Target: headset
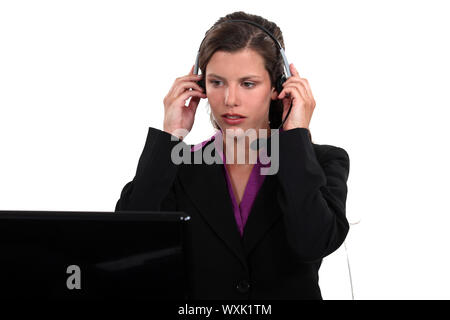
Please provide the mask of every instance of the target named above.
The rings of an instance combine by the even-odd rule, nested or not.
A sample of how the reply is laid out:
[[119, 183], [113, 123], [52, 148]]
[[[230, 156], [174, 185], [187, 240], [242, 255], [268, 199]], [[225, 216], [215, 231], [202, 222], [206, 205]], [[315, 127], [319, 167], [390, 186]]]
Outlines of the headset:
[[[233, 19], [225, 20], [219, 24], [230, 22], [242, 22], [250, 24], [255, 26], [265, 32], [274, 42], [277, 46], [282, 57], [284, 65], [285, 73], [276, 79], [275, 85], [279, 95], [283, 89], [283, 85], [286, 80], [291, 76], [291, 74], [288, 61], [285, 54], [284, 50], [279, 42], [267, 29], [255, 22], [249, 20]], [[207, 35], [211, 30], [209, 30], [203, 39], [200, 45], [195, 62], [193, 74], [198, 76], [199, 65], [199, 61], [200, 49]], [[206, 90], [205, 79], [202, 79], [196, 82], [203, 90], [206, 95]], [[288, 112], [278, 128], [279, 129], [281, 128], [288, 117], [290, 113], [292, 106], [293, 102], [291, 100], [291, 104]]]
[[[253, 25], [257, 27], [266, 33], [274, 42], [276, 44], [283, 59], [285, 73], [276, 79], [276, 89], [279, 94], [283, 89], [283, 84], [288, 78], [292, 76], [289, 68], [289, 64], [285, 54], [284, 50], [279, 42], [267, 29], [260, 25], [252, 21], [249, 20], [233, 19], [222, 21], [220, 24], [227, 22], [242, 22], [247, 23]], [[344, 240], [344, 246], [347, 258], [347, 263], [349, 274], [351, 290], [352, 298], [354, 300], [353, 284], [350, 265], [346, 244]], [[200, 50], [203, 43], [207, 35], [211, 30], [209, 30], [203, 39], [200, 45], [195, 62], [193, 73], [194, 75], [198, 75], [199, 67], [199, 60]], [[205, 80], [204, 78], [196, 82], [203, 90], [206, 95], [206, 89]], [[282, 127], [289, 115], [293, 104], [292, 100], [290, 107], [285, 117], [278, 128], [279, 129]], [[359, 221], [355, 223], [350, 223], [350, 225], [359, 223]]]

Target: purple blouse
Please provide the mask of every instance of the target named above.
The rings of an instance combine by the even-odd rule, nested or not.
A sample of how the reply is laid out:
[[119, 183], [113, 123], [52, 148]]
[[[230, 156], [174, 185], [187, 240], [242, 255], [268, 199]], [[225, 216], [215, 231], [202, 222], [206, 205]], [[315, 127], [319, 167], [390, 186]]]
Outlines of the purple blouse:
[[[237, 200], [234, 194], [230, 177], [228, 170], [224, 164], [223, 166], [225, 175], [228, 187], [229, 194], [233, 205], [234, 214], [239, 232], [243, 237], [244, 228], [246, 223], [255, 199], [263, 183], [266, 176], [260, 174], [260, 168], [262, 165], [257, 157], [257, 163], [255, 163], [252, 170], [250, 175], [240, 204], [238, 206]], [[226, 156], [221, 155], [223, 159]], [[266, 166], [270, 165], [270, 161], [269, 164], [263, 166]], [[226, 160], [223, 161], [226, 163]]]
[[[224, 173], [226, 180], [229, 194], [232, 204], [235, 218], [241, 237], [243, 236], [244, 228], [256, 197], [263, 183], [266, 175], [260, 175], [260, 168], [270, 166], [270, 161], [266, 164], [262, 164], [258, 155], [257, 160], [254, 165], [250, 175], [240, 204], [237, 203], [237, 200], [234, 194], [230, 177], [228, 170], [224, 164], [223, 167]], [[222, 147], [218, 147], [216, 136], [222, 132], [217, 131], [212, 137], [205, 141], [192, 147], [191, 150], [194, 151], [200, 149], [208, 142], [214, 139], [215, 146], [221, 157], [223, 163], [226, 164], [226, 158], [222, 151]]]

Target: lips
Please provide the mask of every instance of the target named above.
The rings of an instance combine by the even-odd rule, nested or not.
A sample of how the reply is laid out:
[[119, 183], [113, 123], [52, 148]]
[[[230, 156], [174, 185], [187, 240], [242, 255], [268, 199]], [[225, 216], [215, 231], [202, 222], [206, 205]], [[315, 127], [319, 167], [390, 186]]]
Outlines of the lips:
[[230, 125], [236, 125], [241, 123], [246, 120], [244, 119], [247, 118], [241, 115], [237, 114], [226, 113], [228, 114], [221, 115], [226, 123]]
[[233, 113], [226, 113], [221, 116], [227, 119], [236, 119], [247, 118], [244, 116], [239, 114]]

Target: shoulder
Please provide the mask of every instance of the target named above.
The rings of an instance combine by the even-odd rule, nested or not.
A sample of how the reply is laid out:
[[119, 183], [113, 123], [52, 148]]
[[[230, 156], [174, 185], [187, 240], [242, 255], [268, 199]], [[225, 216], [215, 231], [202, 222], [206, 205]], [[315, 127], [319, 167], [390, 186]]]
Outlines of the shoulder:
[[280, 142], [289, 148], [293, 145], [297, 145], [298, 144], [302, 145], [308, 149], [308, 146], [312, 145], [315, 154], [317, 159], [321, 163], [323, 163], [333, 159], [338, 159], [349, 162], [349, 157], [347, 152], [344, 148], [328, 144], [318, 144], [313, 142], [309, 129], [303, 128], [296, 128], [285, 131], [283, 129], [280, 135]]
[[323, 169], [327, 172], [333, 172], [338, 171], [344, 173], [347, 178], [350, 170], [350, 161], [349, 156], [347, 152], [344, 148], [332, 145], [326, 144], [318, 144], [312, 143], [315, 154], [318, 161]]
[[326, 144], [320, 144], [312, 143], [317, 159], [321, 162], [321, 161], [326, 160], [332, 158], [344, 158], [349, 160], [349, 156], [348, 153], [344, 148], [337, 146]]

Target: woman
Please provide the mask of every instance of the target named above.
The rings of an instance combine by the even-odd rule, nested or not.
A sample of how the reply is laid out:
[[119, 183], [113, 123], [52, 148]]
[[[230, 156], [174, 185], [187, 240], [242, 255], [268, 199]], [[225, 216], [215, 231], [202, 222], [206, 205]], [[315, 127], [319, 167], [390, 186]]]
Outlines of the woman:
[[[189, 74], [177, 79], [164, 99], [165, 113], [163, 131], [151, 127], [133, 180], [124, 186], [115, 211], [128, 210], [183, 211], [191, 216], [189, 223], [189, 244], [191, 260], [189, 267], [190, 297], [196, 299], [322, 299], [318, 281], [318, 272], [323, 258], [336, 250], [344, 241], [349, 229], [345, 213], [349, 159], [347, 152], [338, 146], [313, 144], [308, 127], [316, 104], [306, 78], [301, 78], [294, 64], [289, 65], [292, 76], [284, 83], [282, 92], [276, 92], [275, 80], [283, 73], [283, 63], [278, 50], [273, 41], [261, 30], [247, 23], [221, 23], [231, 19], [243, 19], [253, 21], [269, 30], [284, 47], [281, 31], [275, 24], [261, 17], [236, 11], [218, 20], [208, 33], [200, 49], [199, 62], [202, 75]], [[196, 159], [212, 144], [225, 163], [200, 164], [174, 163], [171, 149], [185, 142], [176, 140], [180, 131], [190, 131], [193, 125], [196, 109], [201, 98], [208, 98], [211, 109], [211, 120], [218, 133], [198, 146], [191, 146], [189, 157]], [[242, 136], [242, 131], [252, 129], [259, 133], [267, 132], [270, 140], [270, 128], [278, 128], [292, 103], [292, 108], [278, 135], [279, 168], [275, 175], [262, 175], [260, 169], [263, 165], [258, 157], [256, 163], [250, 159], [252, 140]], [[236, 162], [236, 151], [233, 158], [226, 157], [231, 149], [235, 150], [245, 145], [245, 163]], [[207, 94], [197, 83], [204, 76]], [[185, 101], [190, 98], [189, 106], [185, 108]]]

